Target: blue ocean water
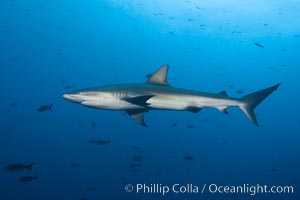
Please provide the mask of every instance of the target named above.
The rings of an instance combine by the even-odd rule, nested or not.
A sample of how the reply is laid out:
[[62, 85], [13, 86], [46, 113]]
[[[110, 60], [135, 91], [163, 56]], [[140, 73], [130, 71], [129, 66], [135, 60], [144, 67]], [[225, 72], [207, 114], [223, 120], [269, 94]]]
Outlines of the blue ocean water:
[[[296, 0], [248, 0], [204, 1], [190, 0], [176, 1], [166, 0], [162, 1], [56, 0], [1, 0], [0, 5], [0, 43], [1, 105], [0, 164], [2, 168], [13, 163], [34, 164], [31, 171], [10, 172], [0, 169], [0, 200], [28, 199], [33, 200], [68, 199], [74, 200], [119, 199], [299, 199], [300, 138], [299, 93], [300, 2]], [[139, 126], [122, 112], [92, 109], [71, 103], [62, 98], [62, 94], [75, 90], [109, 84], [147, 81], [145, 76], [164, 64], [170, 64], [168, 79], [171, 86], [214, 93], [226, 90], [229, 96], [239, 97], [281, 82], [281, 86], [273, 93], [255, 110], [260, 126], [256, 128], [238, 108], [230, 108], [227, 116], [215, 109], [204, 109], [198, 113], [167, 111], [151, 111], [144, 116], [149, 127]], [[259, 185], [276, 186], [293, 186], [293, 193], [259, 194], [229, 192], [225, 193], [209, 191], [209, 186], [213, 189], [214, 184], [220, 186]], [[174, 184], [185, 186], [192, 184], [193, 188], [198, 187], [198, 192], [179, 192], [171, 191], [166, 194], [144, 190], [137, 191], [138, 184], [143, 184], [153, 189], [156, 183], [161, 189], [165, 186], [171, 189]], [[36, 176], [37, 180], [24, 183], [18, 181], [22, 176]], [[40, 106], [53, 104], [52, 110], [38, 111]], [[107, 144], [91, 144], [91, 140], [111, 141]], [[134, 190], [127, 193], [124, 187], [130, 183]]]

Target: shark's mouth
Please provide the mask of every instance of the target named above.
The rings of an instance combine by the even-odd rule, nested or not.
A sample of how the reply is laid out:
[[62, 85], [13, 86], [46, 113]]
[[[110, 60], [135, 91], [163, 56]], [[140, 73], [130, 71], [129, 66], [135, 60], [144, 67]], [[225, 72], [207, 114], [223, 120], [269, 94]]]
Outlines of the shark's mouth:
[[80, 103], [84, 102], [84, 100], [76, 95], [70, 94], [64, 94], [63, 97], [64, 98], [68, 100], [73, 102]]

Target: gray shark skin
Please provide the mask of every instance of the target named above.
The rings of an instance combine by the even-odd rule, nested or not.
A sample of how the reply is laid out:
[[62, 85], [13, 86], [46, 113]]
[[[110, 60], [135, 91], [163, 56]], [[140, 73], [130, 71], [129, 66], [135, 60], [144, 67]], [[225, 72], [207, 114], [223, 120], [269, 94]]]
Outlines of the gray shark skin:
[[199, 112], [203, 108], [215, 108], [228, 115], [227, 108], [232, 107], [239, 107], [252, 122], [258, 127], [258, 122], [254, 113], [254, 109], [268, 96], [279, 87], [280, 83], [268, 88], [252, 93], [240, 98], [229, 97], [225, 91], [218, 93], [208, 93], [196, 91], [177, 88], [170, 86], [167, 79], [169, 65], [164, 65], [156, 70], [145, 83], [138, 83], [120, 84], [104, 86], [96, 88], [81, 90], [64, 94], [63, 97], [68, 100], [86, 106], [98, 109], [112, 110], [117, 111], [125, 111], [134, 120], [141, 125], [147, 126], [144, 120], [144, 114], [152, 110], [164, 110], [187, 111], [195, 113]]

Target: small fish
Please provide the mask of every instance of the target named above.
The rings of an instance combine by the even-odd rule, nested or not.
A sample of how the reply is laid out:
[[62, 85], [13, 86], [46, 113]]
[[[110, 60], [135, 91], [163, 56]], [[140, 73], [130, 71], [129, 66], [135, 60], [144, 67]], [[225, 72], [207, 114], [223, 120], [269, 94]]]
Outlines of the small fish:
[[191, 125], [187, 125], [186, 128], [193, 129], [191, 128], [195, 128], [195, 126]]
[[177, 122], [174, 122], [171, 126], [172, 128], [177, 126]]
[[37, 174], [36, 176], [24, 176], [22, 177], [17, 181], [25, 183], [26, 182], [30, 182], [34, 180], [37, 180], [37, 176], [38, 178]]
[[94, 120], [91, 125], [93, 127], [91, 128], [96, 128], [96, 122]]
[[135, 156], [131, 159], [138, 162], [140, 162], [144, 160], [144, 157], [142, 156], [136, 155], [138, 156]]
[[11, 164], [4, 167], [4, 170], [8, 172], [13, 172], [27, 170], [32, 171], [32, 167], [35, 163], [36, 162], [26, 165], [18, 163]]
[[17, 102], [13, 102], [9, 104], [11, 107], [14, 107], [18, 105]]
[[73, 162], [69, 164], [69, 167], [80, 167], [80, 163]]
[[141, 146], [140, 148], [139, 146], [134, 144], [133, 146], [132, 144], [132, 148], [136, 150], [141, 150]]
[[78, 124], [82, 126], [84, 126], [85, 125], [83, 121], [79, 120], [77, 120]]
[[278, 172], [278, 170], [273, 168], [268, 171], [273, 172], [275, 172], [273, 173]]
[[263, 48], [265, 47], [261, 44], [257, 42], [254, 42], [254, 44], [258, 47]]
[[134, 163], [129, 166], [131, 168], [137, 168], [141, 166], [139, 163]]
[[49, 105], [44, 105], [40, 106], [37, 110], [38, 112], [42, 112], [47, 111], [47, 110], [52, 111], [52, 107], [54, 103], [53, 103]]
[[182, 159], [189, 161], [193, 160], [193, 157], [191, 156], [186, 156]]
[[89, 140], [90, 145], [91, 144], [106, 145], [111, 143], [111, 141], [109, 140]]
[[176, 36], [176, 34], [174, 32], [170, 31], [168, 33], [174, 36]]

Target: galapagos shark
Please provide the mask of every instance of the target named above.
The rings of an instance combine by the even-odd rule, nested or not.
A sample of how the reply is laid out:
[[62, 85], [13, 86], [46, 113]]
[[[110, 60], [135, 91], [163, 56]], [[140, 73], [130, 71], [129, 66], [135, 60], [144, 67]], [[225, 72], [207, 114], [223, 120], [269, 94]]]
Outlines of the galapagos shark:
[[279, 87], [280, 83], [256, 92], [252, 93], [240, 98], [229, 97], [224, 90], [218, 93], [209, 93], [183, 89], [173, 87], [168, 83], [167, 78], [169, 66], [167, 65], [163, 65], [150, 75], [145, 83], [139, 83], [119, 84], [103, 86], [96, 88], [81, 90], [63, 94], [63, 98], [76, 103], [93, 108], [118, 111], [125, 111], [134, 121], [143, 126], [147, 126], [144, 120], [144, 114], [152, 110], [164, 110], [187, 111], [194, 113], [198, 113], [202, 108], [215, 108], [228, 115], [227, 109], [230, 107], [239, 107], [252, 122], [258, 127], [258, 122], [254, 112], [254, 109], [267, 97], [275, 90]]

